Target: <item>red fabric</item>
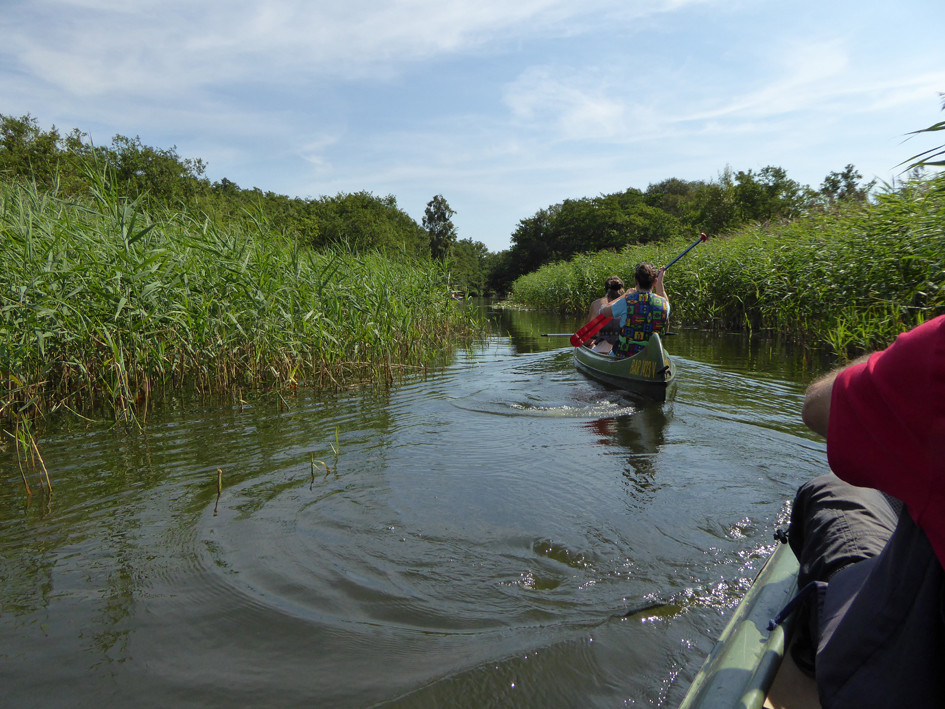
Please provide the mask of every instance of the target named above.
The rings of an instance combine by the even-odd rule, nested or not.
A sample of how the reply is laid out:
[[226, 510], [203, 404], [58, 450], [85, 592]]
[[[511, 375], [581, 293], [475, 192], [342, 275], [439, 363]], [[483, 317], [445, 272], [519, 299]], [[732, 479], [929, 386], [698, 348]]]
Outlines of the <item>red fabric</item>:
[[848, 368], [838, 375], [833, 385], [827, 442], [829, 465], [839, 477], [854, 485], [879, 489], [905, 502], [912, 517], [928, 536], [940, 562], [945, 568], [945, 316], [940, 316], [900, 336], [886, 349], [871, 356], [868, 361]]

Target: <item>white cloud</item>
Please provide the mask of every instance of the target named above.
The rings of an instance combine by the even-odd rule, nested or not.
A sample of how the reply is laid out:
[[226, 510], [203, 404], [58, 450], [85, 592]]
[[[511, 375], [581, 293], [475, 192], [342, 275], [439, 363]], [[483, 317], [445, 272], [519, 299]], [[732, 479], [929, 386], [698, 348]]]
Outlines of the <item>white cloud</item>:
[[945, 51], [936, 30], [945, 20], [945, 5], [927, 0], [903, 0], [894, 7], [863, 6], [854, 0], [798, 0], [791, 8], [748, 0], [477, 0], [351, 0], [347, 2], [284, 0], [4, 0], [0, 20], [0, 114], [37, 116], [42, 125], [89, 131], [98, 145], [121, 133], [207, 161], [209, 177], [299, 196], [363, 190], [395, 195], [417, 217], [432, 194], [464, 195], [458, 226], [497, 249], [520, 218], [561, 199], [637, 187], [669, 177], [709, 180], [729, 163], [737, 170], [779, 164], [800, 182], [813, 182], [851, 162], [869, 177], [909, 157], [899, 142], [905, 134], [940, 119], [938, 93], [945, 90]]
[[[121, 2], [102, 0], [47, 0], [33, 3], [22, 2], [7, 16], [6, 54], [25, 71], [65, 91], [84, 95], [123, 91], [138, 95], [161, 94], [230, 82], [261, 81], [291, 85], [295, 80], [322, 80], [383, 75], [403, 65], [431, 57], [467, 52], [515, 38], [567, 34], [586, 17], [614, 10], [627, 12], [624, 3], [605, 1], [576, 4], [567, 0], [480, 0], [474, 4], [463, 0], [403, 0], [381, 3], [374, 0], [303, 2], [296, 0], [214, 0], [198, 2], [180, 0]], [[659, 11], [659, 6], [640, 1], [628, 5], [637, 14]]]
[[568, 76], [549, 67], [533, 67], [526, 71], [504, 89], [503, 99], [515, 119], [529, 123], [549, 124], [557, 128], [559, 139], [574, 140], [615, 137], [623, 127], [624, 108], [604, 86], [596, 86], [585, 74], [581, 76]]

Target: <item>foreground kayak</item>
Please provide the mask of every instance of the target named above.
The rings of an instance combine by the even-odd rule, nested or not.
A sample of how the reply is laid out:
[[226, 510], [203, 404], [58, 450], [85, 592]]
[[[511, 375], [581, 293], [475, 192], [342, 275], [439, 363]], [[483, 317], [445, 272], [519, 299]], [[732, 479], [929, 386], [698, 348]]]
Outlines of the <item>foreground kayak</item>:
[[[812, 680], [800, 676], [787, 690], [788, 702], [765, 702], [785, 658], [786, 638], [791, 633], [793, 616], [773, 630], [768, 631], [768, 624], [788, 603], [796, 593], [798, 563], [788, 544], [780, 544], [760, 571], [692, 683], [680, 709], [705, 709], [710, 707], [747, 708], [796, 705], [793, 700], [812, 691], [816, 694]], [[813, 703], [799, 706], [817, 706]]]
[[574, 347], [574, 361], [577, 369], [602, 382], [661, 400], [665, 398], [667, 389], [675, 380], [675, 366], [664, 349], [660, 336], [654, 332], [641, 352], [630, 357], [618, 358], [597, 353], [586, 346]]

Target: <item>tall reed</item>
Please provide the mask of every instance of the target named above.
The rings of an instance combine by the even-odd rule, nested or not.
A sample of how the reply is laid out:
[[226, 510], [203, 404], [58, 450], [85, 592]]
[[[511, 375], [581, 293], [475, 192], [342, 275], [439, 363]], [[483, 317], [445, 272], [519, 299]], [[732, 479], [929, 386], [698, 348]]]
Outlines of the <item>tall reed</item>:
[[[945, 311], [945, 175], [909, 181], [897, 189], [889, 189], [869, 205], [810, 216], [780, 225], [755, 225], [698, 246], [667, 273], [666, 281], [675, 321], [752, 332], [766, 329], [812, 345], [827, 345], [842, 357], [888, 344], [895, 335]], [[577, 257], [571, 261], [553, 264], [515, 281], [512, 300], [530, 307], [568, 312], [580, 311], [603, 294], [603, 282], [612, 273], [630, 281], [636, 263], [646, 260], [662, 266], [687, 245], [674, 242]]]
[[388, 379], [431, 362], [454, 337], [469, 336], [480, 327], [474, 316], [451, 301], [447, 275], [439, 263], [428, 260], [392, 260], [376, 254], [361, 255], [339, 250], [317, 254], [272, 231], [258, 215], [242, 230], [224, 229], [208, 217], [183, 210], [148, 214], [139, 203], [117, 196], [103, 170], [88, 203], [71, 203], [28, 185], [0, 184], [0, 375], [0, 417], [11, 419], [58, 409], [85, 410], [103, 408], [108, 415], [135, 420], [157, 394], [191, 385], [204, 392], [259, 386], [292, 387], [342, 384], [366, 377]]

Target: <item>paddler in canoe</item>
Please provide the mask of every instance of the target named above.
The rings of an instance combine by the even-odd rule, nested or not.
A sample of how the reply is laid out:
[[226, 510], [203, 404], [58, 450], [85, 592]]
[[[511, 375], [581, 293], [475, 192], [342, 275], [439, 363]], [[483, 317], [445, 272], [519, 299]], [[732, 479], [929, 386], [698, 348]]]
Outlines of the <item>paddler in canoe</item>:
[[[614, 275], [606, 279], [604, 286], [604, 296], [591, 303], [588, 312], [588, 322], [599, 316], [603, 307], [626, 293], [623, 281], [618, 276]], [[619, 323], [615, 320], [611, 319], [586, 346], [601, 354], [608, 354], [616, 343], [620, 333]]]
[[654, 304], [654, 308], [645, 307], [630, 309], [628, 302], [627, 312], [623, 311], [624, 305], [619, 298], [601, 307], [601, 312], [571, 336], [570, 341], [573, 347], [579, 348], [585, 345], [603, 327], [615, 316], [614, 308], [625, 315], [636, 314], [635, 318], [628, 318], [621, 323], [621, 335], [628, 322], [632, 330], [626, 346], [618, 344], [626, 357], [642, 350], [651, 333], [659, 331], [668, 324], [669, 310], [669, 302], [663, 283], [663, 274], [697, 245], [709, 239], [704, 232], [698, 238], [664, 267], [657, 269], [651, 264], [640, 264], [636, 267], [635, 274], [636, 287], [634, 291], [624, 296], [624, 300], [632, 295], [637, 294], [634, 299], [638, 303], [645, 301]]
[[833, 472], [802, 485], [792, 509], [789, 543], [800, 561], [797, 630], [792, 649], [793, 660], [815, 677], [821, 707], [891, 707], [928, 708], [945, 706], [945, 442], [945, 314], [900, 335], [888, 348], [863, 358], [812, 383], [806, 394], [802, 417], [810, 429], [826, 437], [828, 461]]
[[636, 266], [634, 276], [635, 288], [621, 296], [601, 306], [599, 314], [617, 320], [619, 327], [619, 333], [610, 353], [617, 357], [627, 357], [636, 354], [642, 350], [653, 333], [662, 331], [669, 323], [670, 305], [664, 284], [665, 266], [657, 269], [652, 263], [641, 263]]

